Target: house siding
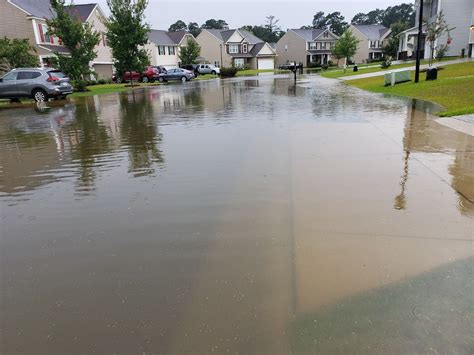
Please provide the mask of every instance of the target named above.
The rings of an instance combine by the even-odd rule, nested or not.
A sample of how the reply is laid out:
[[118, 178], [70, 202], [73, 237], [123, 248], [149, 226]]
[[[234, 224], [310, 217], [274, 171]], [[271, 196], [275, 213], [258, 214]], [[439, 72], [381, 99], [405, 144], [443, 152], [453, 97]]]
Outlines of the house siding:
[[0, 0], [0, 12], [1, 16], [0, 27], [0, 37], [16, 38], [20, 39], [25, 38], [29, 38], [31, 45], [35, 45], [36, 43], [35, 37], [31, 20], [27, 19], [26, 14], [22, 11], [10, 3], [6, 0]]
[[294, 61], [299, 62], [306, 63], [307, 59], [307, 44], [305, 40], [294, 32], [289, 30], [276, 44], [276, 66], [278, 67], [288, 62]]
[[222, 53], [223, 63], [222, 61], [221, 66], [228, 67], [232, 66], [232, 57], [227, 54], [225, 46], [221, 41], [208, 31], [204, 30], [197, 36], [196, 40], [201, 48], [201, 56], [211, 63], [217, 62], [221, 62], [221, 50], [219, 45], [223, 44]]
[[104, 44], [102, 36], [104, 34], [107, 32], [106, 26], [104, 24], [105, 18], [101, 15], [99, 10], [96, 8], [91, 15], [88, 22], [97, 33], [98, 31], [101, 35], [101, 39], [100, 44], [96, 46], [95, 50], [98, 56], [94, 59], [94, 63], [112, 63], [112, 52], [110, 47], [105, 45]]
[[358, 64], [363, 63], [367, 61], [369, 57], [369, 42], [368, 38], [359, 31], [356, 27], [352, 26], [350, 28], [353, 34], [360, 42], [359, 42], [357, 47], [357, 51], [353, 58], [354, 62]]

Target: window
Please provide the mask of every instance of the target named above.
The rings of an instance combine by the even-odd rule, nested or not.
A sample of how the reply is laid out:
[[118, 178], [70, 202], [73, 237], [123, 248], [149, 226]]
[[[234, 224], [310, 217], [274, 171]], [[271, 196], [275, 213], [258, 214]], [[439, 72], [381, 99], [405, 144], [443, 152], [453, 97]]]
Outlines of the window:
[[17, 80], [22, 80], [35, 79], [41, 76], [42, 75], [38, 72], [19, 72], [18, 75]]
[[317, 49], [316, 44], [315, 42], [310, 42], [309, 45], [309, 50], [315, 50]]
[[8, 74], [3, 77], [2, 81], [12, 81], [17, 80], [17, 72], [13, 72], [9, 74]]
[[219, 61], [215, 61], [214, 64], [215, 67], [220, 67], [220, 62]]
[[238, 68], [241, 68], [245, 66], [245, 59], [243, 58], [235, 58], [234, 61], [234, 66]]
[[38, 24], [38, 28], [39, 32], [40, 40], [41, 43], [54, 43], [53, 37], [49, 35], [48, 30], [48, 28], [46, 24]]
[[175, 48], [174, 46], [170, 46], [169, 45], [168, 50], [169, 55], [175, 55], [175, 53], [176, 55]]
[[285, 52], [288, 52], [288, 44], [285, 44]]
[[227, 53], [231, 54], [234, 54], [239, 53], [239, 48], [238, 44], [230, 44], [228, 48], [229, 48], [229, 52]]
[[321, 45], [321, 49], [326, 49], [326, 42], [322, 42]]
[[327, 31], [325, 32], [324, 32], [323, 36], [324, 38], [328, 38], [329, 37], [329, 33]]
[[248, 45], [246, 44], [242, 44], [242, 53], [247, 53], [248, 51]]
[[103, 46], [108, 46], [108, 43], [106, 34], [102, 33], [102, 38]]
[[165, 55], [165, 46], [158, 46], [158, 55]]

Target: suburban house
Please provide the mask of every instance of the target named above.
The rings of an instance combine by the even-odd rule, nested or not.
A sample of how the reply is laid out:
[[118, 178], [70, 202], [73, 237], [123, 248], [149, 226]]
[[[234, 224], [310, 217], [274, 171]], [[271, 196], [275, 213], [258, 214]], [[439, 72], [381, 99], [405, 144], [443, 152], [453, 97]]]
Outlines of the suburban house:
[[[49, 0], [0, 0], [0, 12], [2, 15], [2, 21], [0, 21], [0, 34], [9, 38], [28, 38], [31, 44], [35, 48], [41, 65], [46, 66], [50, 66], [50, 59], [55, 56], [55, 52], [67, 54], [68, 50], [61, 45], [61, 40], [49, 34], [46, 20], [52, 18], [53, 14]], [[102, 33], [101, 41], [96, 49], [98, 56], [90, 65], [99, 75], [99, 77], [111, 77], [112, 69], [112, 61], [110, 48], [107, 45], [106, 39], [104, 35], [105, 29], [102, 21], [105, 17], [97, 4], [91, 4], [89, 5], [76, 5], [71, 8], [72, 13], [82, 21], [91, 23], [95, 30]]]
[[291, 29], [276, 43], [277, 61], [277, 65], [280, 66], [289, 62], [295, 62], [302, 63], [307, 67], [327, 64], [332, 58], [331, 50], [333, 49], [339, 37], [330, 31], [321, 29]]
[[383, 58], [383, 47], [391, 34], [391, 30], [382, 25], [351, 25], [350, 28], [353, 34], [359, 41], [357, 51], [353, 58], [355, 63], [367, 63], [375, 60], [379, 60]]
[[274, 69], [276, 53], [274, 49], [268, 44], [246, 30], [238, 29], [227, 30], [203, 29], [196, 39], [201, 48], [201, 56], [214, 65], [228, 67], [232, 66], [237, 67], [248, 67], [252, 69]]
[[149, 53], [151, 64], [157, 66], [163, 66], [166, 68], [178, 67], [180, 63], [179, 55], [181, 48], [187, 44], [188, 39], [196, 40], [191, 33], [184, 31], [170, 32], [162, 30], [151, 30], [148, 36], [149, 42], [145, 47]]
[[[474, 4], [473, 0], [457, 0], [455, 5], [451, 2], [438, 0], [423, 0], [423, 17], [433, 21], [442, 10], [445, 20], [450, 28], [454, 28], [449, 35], [443, 34], [438, 40], [434, 47], [450, 42], [449, 49], [445, 56], [452, 56], [467, 55], [469, 52], [470, 44], [473, 40], [470, 38], [471, 28], [474, 18]], [[410, 59], [414, 59], [416, 55], [418, 29], [419, 9], [420, 0], [416, 0], [415, 6], [417, 10], [416, 21], [416, 26], [403, 32], [399, 36], [399, 50], [398, 59], [403, 60]], [[430, 45], [423, 36], [421, 46], [422, 59], [430, 59]]]
[[112, 51], [107, 42], [106, 32], [107, 30], [105, 24], [104, 24], [107, 20], [106, 16], [98, 4], [91, 4], [75, 5], [70, 7], [70, 13], [79, 20], [85, 23], [89, 23], [96, 32], [100, 33], [100, 41], [95, 49], [97, 56], [91, 64], [90, 62], [91, 67], [94, 71], [96, 73], [97, 79], [110, 79], [113, 75], [113, 62]]

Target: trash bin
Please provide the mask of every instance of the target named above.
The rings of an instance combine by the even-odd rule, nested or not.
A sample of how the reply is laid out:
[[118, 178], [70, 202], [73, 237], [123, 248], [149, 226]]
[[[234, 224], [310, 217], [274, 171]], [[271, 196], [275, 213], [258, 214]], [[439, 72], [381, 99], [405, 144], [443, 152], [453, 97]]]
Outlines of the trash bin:
[[426, 79], [427, 81], [432, 80], [437, 80], [438, 69], [435, 67], [431, 68], [428, 68], [426, 72]]
[[356, 65], [354, 65], [353, 70], [353, 72], [358, 72], [358, 66]]

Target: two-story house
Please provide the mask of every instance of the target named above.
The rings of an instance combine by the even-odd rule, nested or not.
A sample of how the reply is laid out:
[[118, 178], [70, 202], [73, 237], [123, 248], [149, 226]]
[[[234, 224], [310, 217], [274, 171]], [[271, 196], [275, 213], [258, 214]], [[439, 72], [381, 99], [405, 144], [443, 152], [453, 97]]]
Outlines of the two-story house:
[[471, 20], [470, 32], [469, 41], [469, 57], [474, 58], [474, 7], [473, 5]]
[[[473, 21], [474, 1], [470, 0], [443, 1], [439, 0], [423, 0], [423, 18], [433, 21], [442, 10], [444, 18], [449, 27], [454, 29], [449, 34], [445, 33], [437, 40], [436, 46], [445, 44], [449, 42], [449, 47], [446, 56], [452, 56], [467, 55], [469, 51], [471, 38], [470, 37], [470, 29]], [[414, 59], [416, 55], [417, 43], [419, 11], [420, 11], [420, 0], [416, 0], [415, 4], [416, 12], [416, 26], [399, 34], [399, 59]], [[431, 57], [430, 48], [430, 44], [423, 35], [421, 47], [422, 58], [427, 59]], [[435, 58], [437, 53], [434, 53]]]
[[276, 55], [275, 51], [270, 45], [246, 30], [238, 29], [224, 30], [204, 29], [196, 39], [201, 48], [201, 56], [214, 65], [228, 67], [232, 66], [237, 67], [248, 67], [252, 69], [275, 69], [275, 59]]
[[[54, 57], [56, 52], [65, 54], [69, 53], [67, 49], [61, 45], [61, 40], [58, 38], [49, 34], [46, 20], [51, 19], [54, 15], [54, 11], [50, 8], [50, 0], [0, 0], [0, 12], [1, 16], [0, 27], [0, 35], [10, 38], [28, 38], [32, 46], [36, 49], [36, 53], [39, 58], [40, 65], [45, 66], [49, 66], [52, 58]], [[96, 48], [98, 56], [94, 61], [90, 63], [92, 69], [96, 71], [99, 77], [110, 78], [112, 75], [112, 60], [111, 51], [106, 42], [104, 21], [105, 17], [100, 7], [96, 4], [90, 4], [88, 5], [74, 5], [70, 10], [74, 16], [84, 22], [89, 22], [95, 30], [101, 33], [101, 41]]]
[[180, 63], [179, 55], [182, 47], [186, 46], [188, 39], [196, 40], [190, 32], [182, 31], [170, 32], [162, 30], [151, 30], [148, 36], [149, 42], [145, 47], [149, 54], [151, 64], [157, 66], [163, 66], [167, 68], [179, 67]]
[[277, 61], [277, 65], [280, 66], [289, 62], [295, 62], [302, 63], [306, 66], [311, 66], [328, 64], [332, 59], [332, 50], [339, 37], [329, 30], [317, 29], [291, 29], [276, 43]]
[[105, 25], [107, 18], [100, 6], [97, 4], [91, 3], [93, 4], [74, 5], [69, 8], [70, 14], [81, 22], [90, 24], [93, 29], [100, 34], [100, 39], [99, 44], [94, 48], [97, 55], [95, 59], [90, 63], [91, 69], [95, 72], [97, 79], [108, 79], [112, 78], [113, 72], [113, 57], [111, 48], [108, 46], [106, 34], [107, 30]]
[[391, 30], [382, 25], [351, 25], [350, 29], [355, 37], [359, 40], [357, 51], [353, 58], [355, 63], [367, 63], [375, 60], [379, 60], [383, 58], [383, 47], [390, 36]]

